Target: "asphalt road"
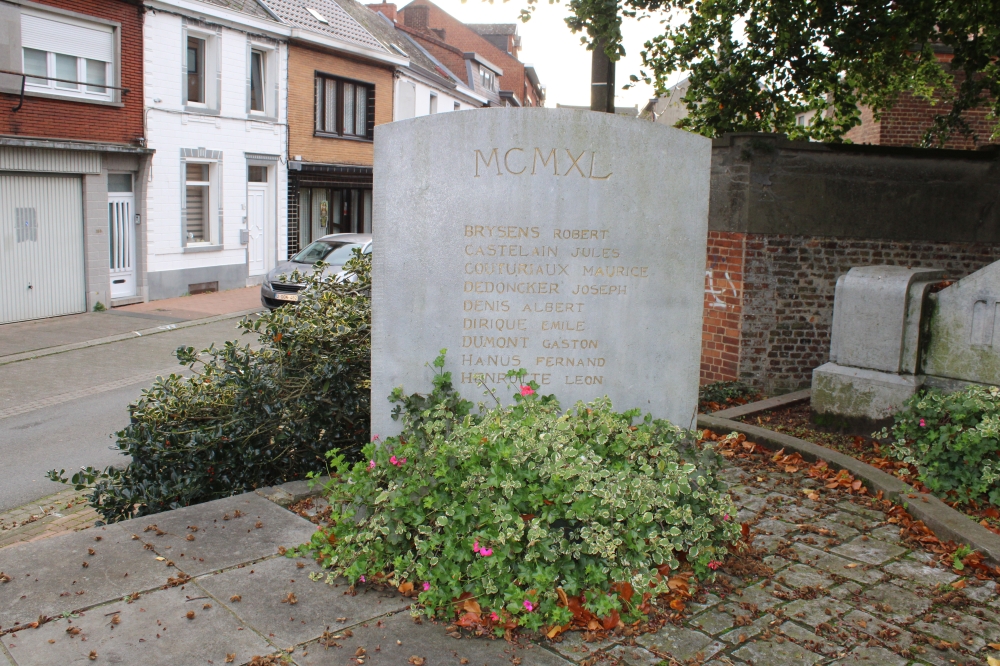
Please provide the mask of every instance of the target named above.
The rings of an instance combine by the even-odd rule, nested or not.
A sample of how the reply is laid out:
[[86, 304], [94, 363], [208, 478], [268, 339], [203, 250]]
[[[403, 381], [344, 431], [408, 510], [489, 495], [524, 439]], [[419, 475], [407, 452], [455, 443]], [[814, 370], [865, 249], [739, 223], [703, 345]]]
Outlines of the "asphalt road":
[[[111, 435], [128, 423], [127, 406], [152, 384], [156, 375], [182, 371], [172, 353], [178, 346], [192, 346], [199, 349], [239, 337], [236, 318], [57, 354], [35, 359], [0, 365], [0, 512], [22, 505], [67, 488], [44, 478], [49, 469], [65, 469], [69, 475], [83, 466], [125, 465], [128, 460], [110, 448], [114, 443]], [[243, 344], [255, 341], [249, 335], [240, 339]]]

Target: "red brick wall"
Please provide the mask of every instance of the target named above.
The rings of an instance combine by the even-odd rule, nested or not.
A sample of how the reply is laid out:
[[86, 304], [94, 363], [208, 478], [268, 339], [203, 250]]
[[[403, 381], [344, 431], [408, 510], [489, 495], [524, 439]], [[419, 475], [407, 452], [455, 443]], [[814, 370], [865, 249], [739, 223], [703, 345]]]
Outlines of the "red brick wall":
[[710, 231], [708, 235], [708, 247], [704, 305], [701, 368], [701, 383], [705, 384], [717, 381], [733, 381], [739, 379], [740, 343], [740, 331], [743, 308], [742, 304], [744, 283], [743, 270], [746, 234]]
[[142, 9], [140, 5], [114, 0], [37, 0], [48, 5], [121, 23], [121, 85], [131, 91], [122, 97], [123, 107], [106, 106], [79, 101], [50, 99], [26, 96], [23, 107], [15, 114], [8, 110], [17, 104], [18, 95], [0, 94], [0, 103], [5, 107], [0, 116], [0, 134], [9, 135], [122, 143], [132, 143], [136, 138], [143, 137], [143, 69]]
[[[812, 370], [828, 360], [836, 278], [857, 265], [894, 265], [943, 268], [951, 279], [962, 278], [1000, 258], [1000, 244], [953, 242], [904, 241], [712, 232], [709, 239], [709, 270], [716, 291], [724, 291], [725, 309], [708, 307], [715, 296], [706, 291], [706, 310], [702, 359], [702, 383], [724, 379], [741, 379], [772, 395], [810, 386]], [[740, 291], [737, 279], [723, 289], [719, 288], [726, 269], [733, 276], [740, 263], [735, 257], [743, 246], [742, 291], [738, 299], [732, 294]], [[738, 373], [732, 373], [733, 346], [738, 348]], [[735, 324], [738, 334], [731, 333]]]

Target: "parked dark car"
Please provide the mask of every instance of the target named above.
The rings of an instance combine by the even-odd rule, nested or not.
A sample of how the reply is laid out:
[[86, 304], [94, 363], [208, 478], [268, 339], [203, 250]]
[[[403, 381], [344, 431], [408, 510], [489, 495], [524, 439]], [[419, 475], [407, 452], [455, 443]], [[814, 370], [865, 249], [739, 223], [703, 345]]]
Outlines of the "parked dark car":
[[322, 261], [328, 264], [323, 271], [324, 277], [339, 274], [343, 269], [343, 265], [352, 257], [354, 249], [359, 249], [366, 254], [371, 253], [372, 234], [353, 234], [343, 233], [324, 236], [310, 244], [288, 260], [281, 263], [267, 274], [261, 287], [261, 301], [264, 306], [272, 310], [285, 304], [297, 302], [304, 284], [290, 281], [291, 274], [297, 270], [303, 275], [312, 273], [314, 264]]

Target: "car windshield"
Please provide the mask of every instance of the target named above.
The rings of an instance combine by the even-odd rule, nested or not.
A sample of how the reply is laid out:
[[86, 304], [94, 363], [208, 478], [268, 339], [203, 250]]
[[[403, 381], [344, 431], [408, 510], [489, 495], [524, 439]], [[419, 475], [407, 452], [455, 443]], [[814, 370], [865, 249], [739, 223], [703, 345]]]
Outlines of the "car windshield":
[[343, 265], [351, 258], [353, 250], [363, 248], [363, 243], [355, 243], [331, 241], [315, 241], [290, 259], [295, 262], [313, 265], [321, 260], [332, 265]]

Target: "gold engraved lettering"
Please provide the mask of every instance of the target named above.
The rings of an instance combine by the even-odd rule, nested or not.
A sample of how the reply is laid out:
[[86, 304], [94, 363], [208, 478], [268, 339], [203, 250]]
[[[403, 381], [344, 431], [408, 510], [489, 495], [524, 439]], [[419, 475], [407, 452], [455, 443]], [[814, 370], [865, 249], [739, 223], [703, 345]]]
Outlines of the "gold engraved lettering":
[[510, 303], [506, 300], [499, 301], [475, 300], [465, 300], [463, 304], [463, 309], [467, 312], [503, 312], [505, 313], [510, 311]]
[[591, 376], [578, 375], [574, 376], [565, 376], [565, 384], [572, 385], [578, 384], [583, 385], [603, 385], [603, 376]]
[[479, 162], [482, 158], [485, 168], [489, 168], [491, 164], [495, 161], [496, 165], [497, 175], [502, 175], [501, 167], [497, 148], [494, 148], [490, 154], [489, 159], [483, 156], [480, 150], [476, 149], [475, 151], [475, 177], [480, 177], [479, 170]]
[[566, 151], [570, 158], [571, 164], [564, 176], [568, 176], [568, 175], [575, 167], [582, 177], [587, 178], [587, 174], [585, 174], [579, 166], [578, 161], [584, 156], [586, 151], [582, 151], [579, 156], [574, 158], [570, 150], [566, 148]]
[[509, 331], [514, 330], [527, 331], [526, 319], [503, 319], [481, 318], [463, 318], [463, 330], [474, 330], [478, 329], [502, 331]]
[[521, 367], [521, 357], [517, 355], [487, 354], [489, 355], [462, 354], [462, 366], [501, 367]]
[[606, 363], [606, 359], [602, 357], [589, 357], [581, 358], [550, 356], [540, 356], [536, 358], [535, 365], [547, 367], [604, 367]]
[[607, 266], [583, 266], [583, 275], [591, 277], [603, 277], [608, 278], [625, 277], [648, 278], [648, 267], [642, 266], [619, 266], [609, 265]]
[[620, 250], [613, 248], [579, 247], [575, 247], [570, 257], [592, 258], [615, 259], [620, 257]]
[[623, 296], [627, 295], [627, 291], [628, 287], [624, 285], [587, 285], [577, 284], [571, 293], [574, 295], [594, 295]]
[[581, 320], [574, 321], [558, 320], [543, 320], [541, 324], [541, 331], [570, 331], [581, 332], [585, 330], [585, 321]]
[[576, 339], [542, 339], [542, 345], [544, 349], [598, 349], [598, 340]]
[[542, 155], [540, 149], [536, 147], [534, 150], [533, 165], [531, 175], [535, 175], [537, 162], [538, 158], [541, 158], [543, 167], [543, 168], [547, 166], [550, 158], [553, 165], [553, 175], [558, 175], [558, 172], [556, 156], [556, 150], [553, 148], [549, 154], [548, 159]]
[[523, 150], [519, 148], [510, 148], [505, 154], [504, 161], [504, 165], [508, 172], [514, 175], [520, 175], [526, 170], [526, 166], [522, 167], [520, 171], [513, 171], [509, 164], [509, 157], [511, 153], [515, 151], [523, 153]]
[[588, 229], [557, 229], [553, 229], [553, 238], [559, 240], [604, 240], [608, 238], [610, 234], [610, 230]]
[[538, 282], [474, 282], [468, 281], [464, 283], [464, 293], [491, 294], [503, 294], [507, 293], [528, 294], [559, 294], [560, 283]]
[[522, 312], [551, 313], [582, 313], [583, 303], [545, 302], [536, 302], [532, 304], [525, 304], [522, 309]]
[[481, 335], [474, 335], [470, 336], [462, 336], [462, 348], [497, 348], [501, 349], [512, 348], [523, 348], [527, 347], [528, 337], [522, 337], [490, 336]]
[[592, 179], [602, 180], [606, 180], [610, 178], [613, 172], [609, 172], [606, 176], [594, 176], [594, 167], [596, 160], [596, 152], [592, 152], [592, 158], [590, 168], [590, 173], [589, 177]]

